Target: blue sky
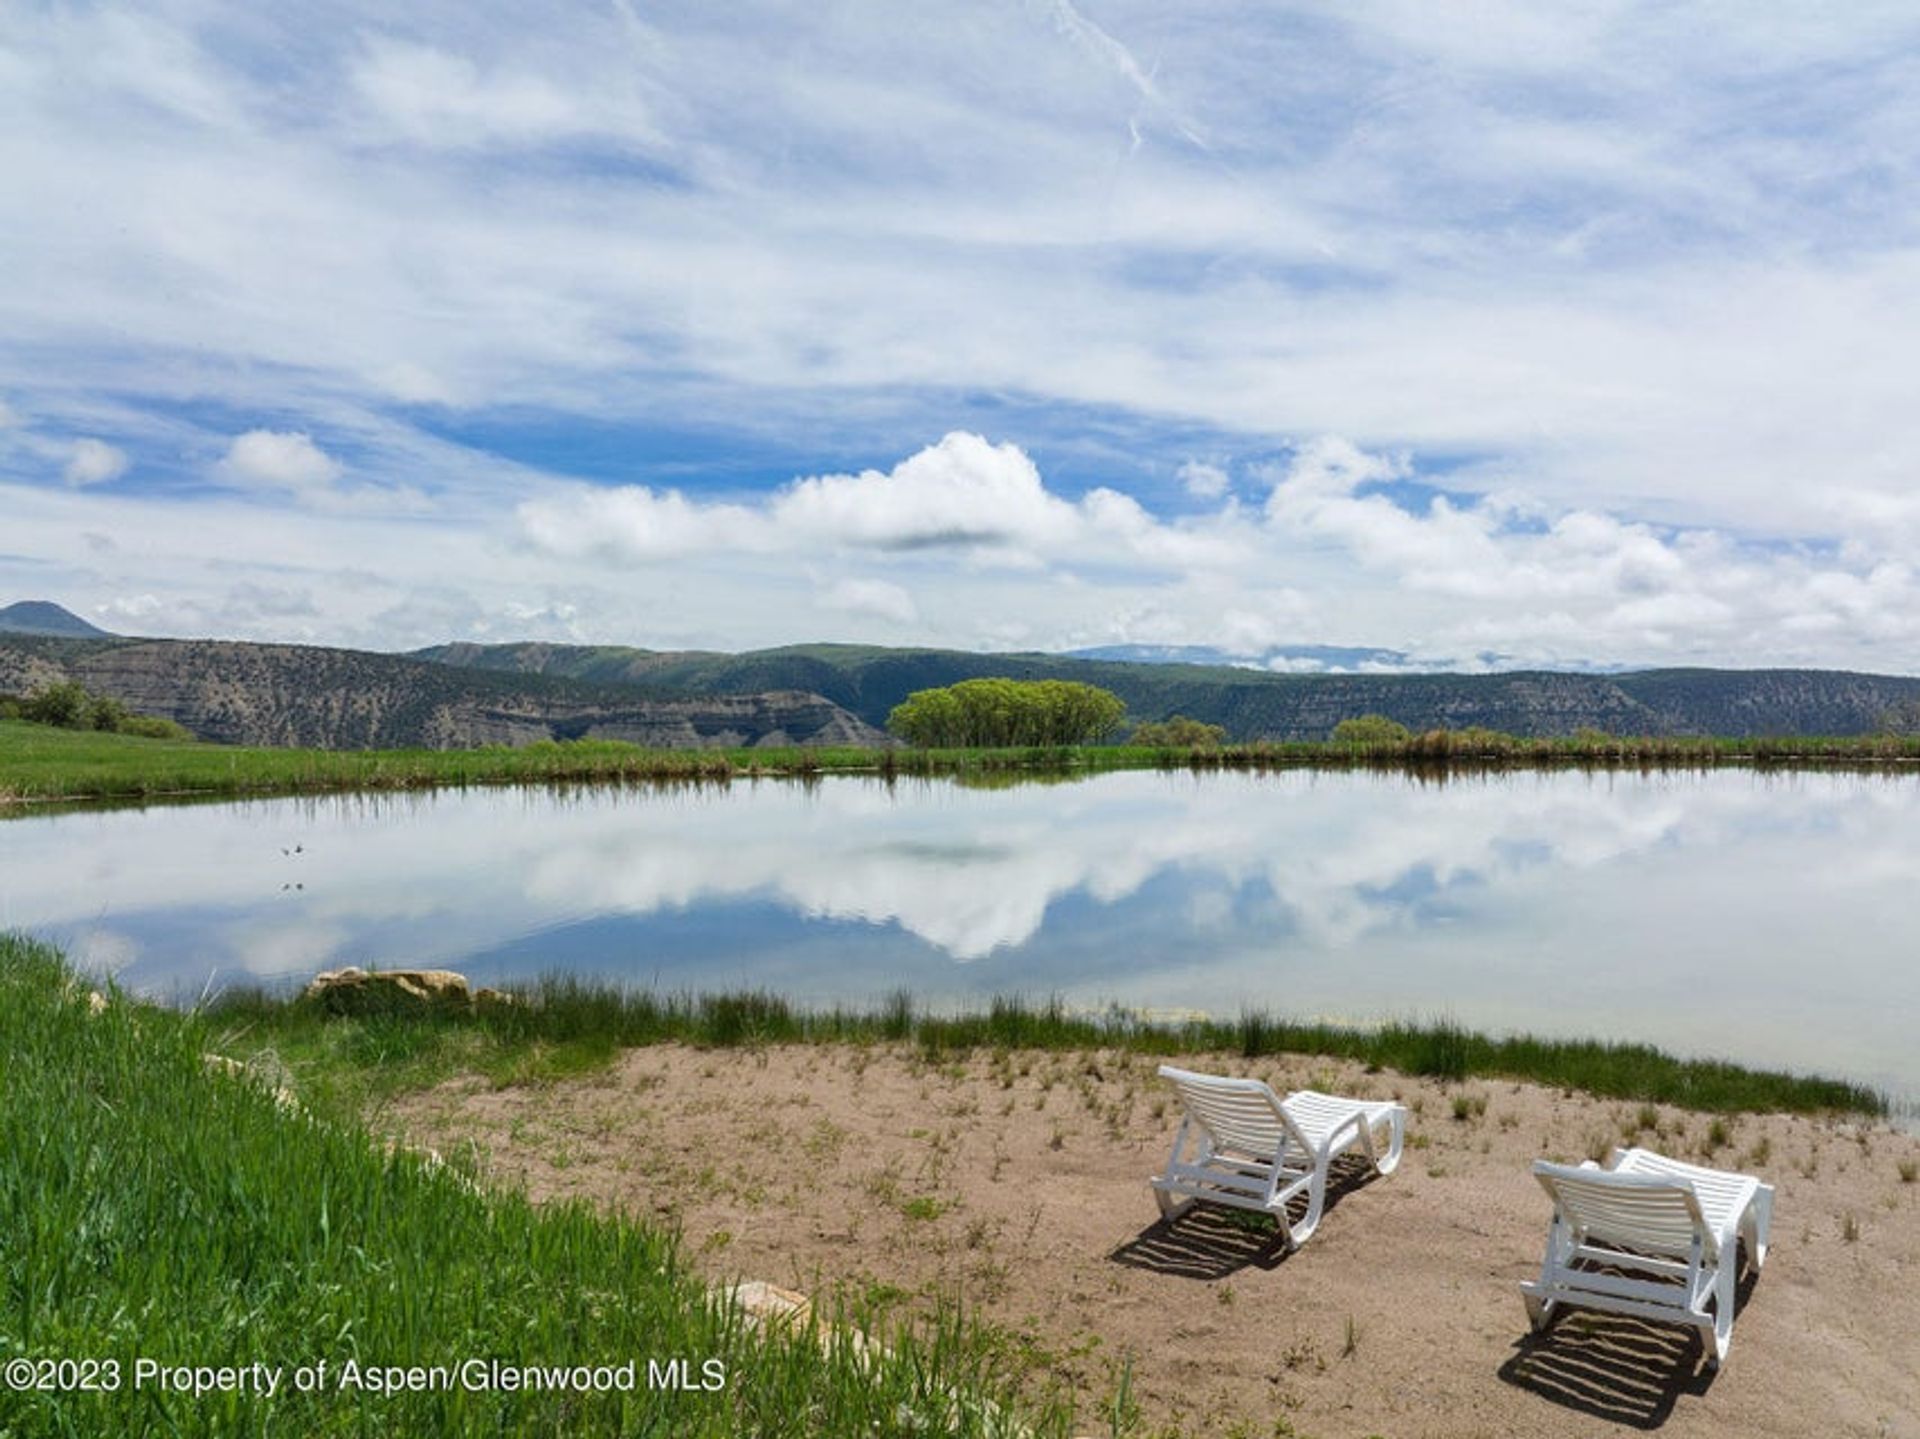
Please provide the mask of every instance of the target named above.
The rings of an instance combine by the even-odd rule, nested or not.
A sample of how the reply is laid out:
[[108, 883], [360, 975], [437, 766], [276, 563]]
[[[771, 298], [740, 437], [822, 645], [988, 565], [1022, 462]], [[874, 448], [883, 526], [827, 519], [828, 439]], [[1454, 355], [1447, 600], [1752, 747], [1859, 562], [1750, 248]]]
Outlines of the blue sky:
[[51, 597], [117, 630], [405, 647], [456, 638], [538, 638], [732, 648], [821, 639], [1044, 649], [1115, 643], [1386, 646], [1434, 663], [1818, 664], [1920, 672], [1920, 20], [1908, 6], [1525, 5], [986, 3], [951, 6], [564, 5], [16, 6], [0, 44], [0, 598]]

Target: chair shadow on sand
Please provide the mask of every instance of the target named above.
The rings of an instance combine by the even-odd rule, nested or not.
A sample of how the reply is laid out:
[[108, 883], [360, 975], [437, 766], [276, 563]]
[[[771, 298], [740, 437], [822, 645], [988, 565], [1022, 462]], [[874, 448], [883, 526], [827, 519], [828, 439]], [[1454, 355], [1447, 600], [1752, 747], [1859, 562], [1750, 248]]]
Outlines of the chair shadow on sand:
[[[1545, 1331], [1529, 1333], [1515, 1343], [1513, 1354], [1498, 1370], [1500, 1380], [1569, 1409], [1631, 1428], [1655, 1431], [1668, 1421], [1680, 1397], [1705, 1395], [1717, 1374], [1705, 1364], [1707, 1349], [1700, 1330], [1577, 1308], [1559, 1313]], [[1736, 1295], [1736, 1315], [1745, 1305], [1759, 1276], [1750, 1270], [1743, 1278]]]
[[[1173, 1277], [1210, 1281], [1222, 1279], [1247, 1268], [1275, 1270], [1289, 1255], [1277, 1227], [1270, 1218], [1254, 1212], [1195, 1202], [1171, 1220], [1159, 1219], [1107, 1255], [1112, 1262]], [[1365, 1187], [1380, 1176], [1358, 1156], [1342, 1156], [1330, 1170], [1322, 1224], [1346, 1195]], [[1296, 1216], [1306, 1209], [1304, 1194], [1290, 1209]]]

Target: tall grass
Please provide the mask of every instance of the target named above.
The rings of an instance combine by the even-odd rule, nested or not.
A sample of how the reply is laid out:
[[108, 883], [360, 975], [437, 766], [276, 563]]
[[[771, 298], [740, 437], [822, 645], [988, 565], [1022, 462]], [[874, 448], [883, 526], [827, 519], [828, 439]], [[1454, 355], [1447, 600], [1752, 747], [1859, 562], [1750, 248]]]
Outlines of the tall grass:
[[[902, 992], [871, 1008], [804, 1009], [765, 991], [714, 995], [670, 994], [557, 976], [520, 987], [516, 1005], [414, 1016], [332, 1021], [314, 1005], [250, 990], [222, 995], [209, 1008], [208, 1021], [243, 1045], [329, 1068], [358, 1065], [375, 1086], [427, 1083], [461, 1067], [492, 1073], [502, 1079], [592, 1067], [620, 1048], [670, 1042], [716, 1047], [813, 1043], [909, 1043], [932, 1055], [987, 1049], [1073, 1050], [1115, 1048], [1146, 1054], [1322, 1055], [1449, 1081], [1475, 1076], [1527, 1080], [1611, 1098], [1670, 1103], [1708, 1112], [1886, 1112], [1885, 1096], [1846, 1081], [1750, 1069], [1719, 1061], [1678, 1058], [1641, 1044], [1475, 1034], [1450, 1021], [1361, 1028], [1292, 1020], [1253, 1008], [1230, 1020], [1200, 1018], [1161, 1024], [1119, 1007], [1096, 1013], [1072, 1012], [1057, 996], [1039, 1004], [1006, 995], [971, 1013], [938, 1014], [921, 1010]], [[406, 1054], [395, 1068], [393, 1035], [405, 1035]]]
[[[891, 1336], [889, 1351], [825, 1344], [816, 1329], [756, 1331], [691, 1277], [670, 1235], [568, 1202], [539, 1207], [512, 1193], [482, 1192], [452, 1167], [382, 1150], [358, 1125], [280, 1105], [264, 1086], [207, 1068], [201, 1055], [216, 1037], [205, 1019], [117, 1000], [96, 1014], [55, 951], [15, 936], [0, 936], [0, 1366], [17, 1359], [109, 1361], [118, 1367], [118, 1392], [51, 1392], [0, 1386], [0, 1434], [19, 1436], [178, 1435], [864, 1435], [1008, 1432], [1007, 1380], [990, 1342], [949, 1315], [919, 1331]], [[292, 1389], [293, 1370], [325, 1360], [336, 1380], [350, 1359], [364, 1366], [455, 1366], [467, 1359], [550, 1365], [638, 1365], [635, 1392], [350, 1392]], [[268, 1365], [287, 1375], [274, 1399], [251, 1393], [182, 1394], [133, 1383], [140, 1358], [176, 1365]], [[648, 1387], [648, 1360], [720, 1361], [725, 1385], [710, 1392]], [[566, 1004], [557, 990], [539, 1026], [596, 1024], [586, 992]], [[749, 1034], [758, 1010], [703, 1010], [715, 1033]], [[1067, 1414], [1051, 1407], [1022, 1415], [1038, 1435], [1066, 1433]]]
[[871, 773], [885, 777], [950, 775], [977, 786], [1136, 768], [1264, 771], [1290, 768], [1395, 769], [1426, 776], [1510, 768], [1705, 768], [1721, 766], [1901, 766], [1920, 763], [1920, 735], [1760, 738], [1578, 736], [1569, 738], [1523, 738], [1487, 730], [1433, 731], [1382, 744], [1262, 741], [1193, 748], [1118, 745], [969, 750], [833, 748], [654, 750], [615, 741], [575, 741], [457, 750], [332, 751], [231, 746], [86, 732], [0, 719], [0, 802], [373, 791], [487, 784], [707, 783], [775, 775], [810, 779], [831, 773]]

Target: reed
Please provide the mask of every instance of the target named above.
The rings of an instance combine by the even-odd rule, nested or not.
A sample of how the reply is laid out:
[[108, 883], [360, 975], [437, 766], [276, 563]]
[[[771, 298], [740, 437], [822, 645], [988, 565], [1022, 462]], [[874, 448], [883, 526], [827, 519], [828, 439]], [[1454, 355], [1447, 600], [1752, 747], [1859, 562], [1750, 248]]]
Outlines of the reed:
[[336, 1072], [344, 1070], [376, 1088], [411, 1087], [466, 1068], [502, 1079], [591, 1068], [622, 1048], [672, 1042], [720, 1048], [774, 1044], [908, 1044], [935, 1055], [986, 1049], [1087, 1050], [1115, 1048], [1145, 1054], [1217, 1054], [1253, 1058], [1289, 1053], [1341, 1058], [1445, 1082], [1484, 1077], [1524, 1080], [1605, 1097], [1715, 1112], [1886, 1113], [1885, 1095], [1847, 1081], [1747, 1068], [1718, 1060], [1679, 1058], [1643, 1044], [1474, 1033], [1449, 1020], [1354, 1027], [1291, 1019], [1250, 1008], [1235, 1018], [1160, 1022], [1118, 1006], [1095, 1012], [1071, 1009], [1059, 998], [994, 997], [984, 1008], [942, 1013], [899, 992], [868, 1008], [805, 1009], [764, 991], [701, 995], [622, 987], [556, 975], [518, 987], [512, 1006], [342, 1020], [328, 1017], [315, 1005], [254, 990], [221, 994], [210, 1004], [205, 1019], [243, 1044]]

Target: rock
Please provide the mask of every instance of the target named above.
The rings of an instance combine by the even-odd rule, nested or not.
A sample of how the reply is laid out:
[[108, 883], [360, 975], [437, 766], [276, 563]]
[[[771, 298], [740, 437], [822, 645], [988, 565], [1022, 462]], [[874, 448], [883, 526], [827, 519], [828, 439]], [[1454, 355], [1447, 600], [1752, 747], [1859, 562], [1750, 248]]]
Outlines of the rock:
[[371, 1013], [418, 1012], [440, 1006], [465, 1007], [472, 1002], [466, 977], [454, 971], [405, 969], [370, 971], [354, 966], [321, 973], [304, 990], [303, 999], [316, 1002], [330, 1013], [351, 1015]]
[[476, 1008], [484, 1010], [491, 1008], [506, 1008], [516, 1006], [519, 1002], [512, 994], [491, 987], [481, 987], [473, 993], [472, 999]]
[[259, 1069], [230, 1057], [213, 1053], [202, 1053], [203, 1064], [210, 1073], [223, 1073], [245, 1081], [255, 1082], [269, 1089], [277, 1105], [290, 1113], [305, 1113], [297, 1096], [287, 1084], [280, 1082], [265, 1068]]
[[96, 1016], [105, 1012], [108, 1007], [108, 1002], [104, 995], [96, 990], [88, 992], [86, 1000], [90, 1016]]
[[764, 1281], [752, 1280], [738, 1283], [726, 1291], [728, 1298], [739, 1306], [744, 1317], [752, 1324], [796, 1322], [804, 1323], [811, 1312], [811, 1302], [805, 1295]]

